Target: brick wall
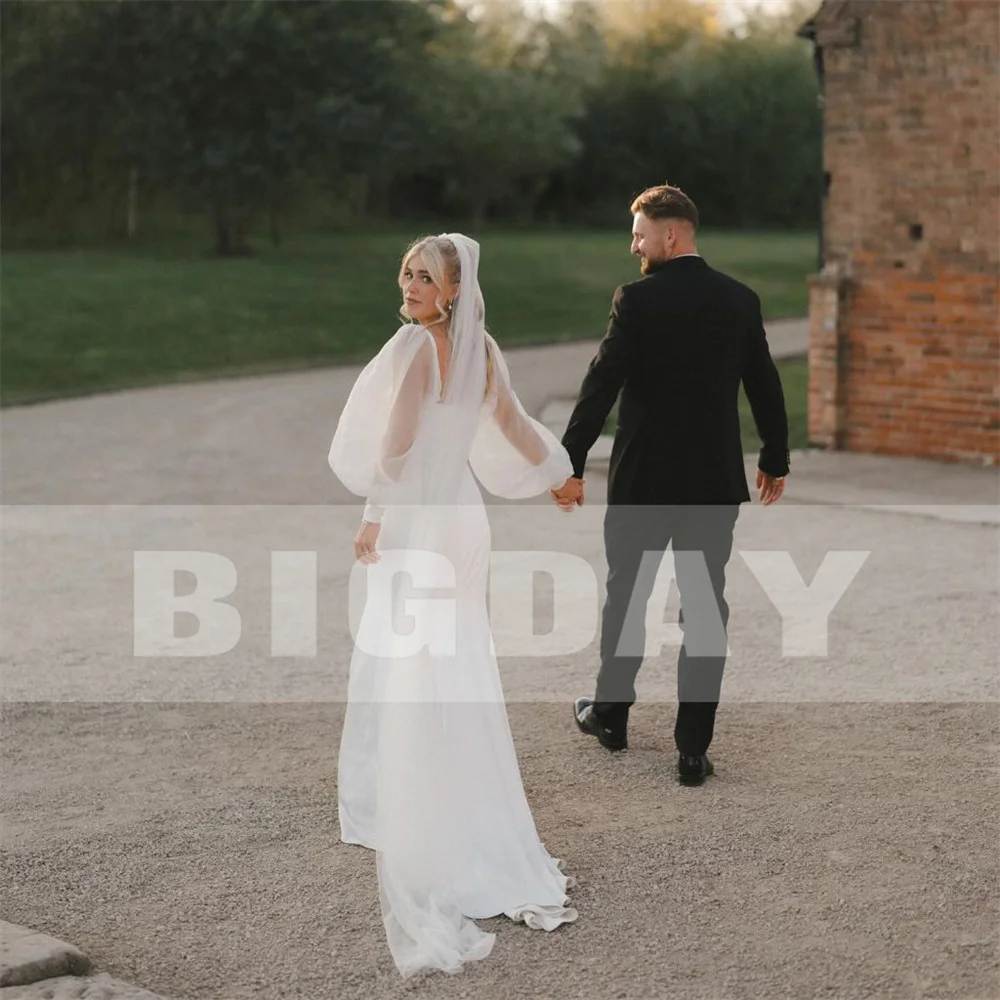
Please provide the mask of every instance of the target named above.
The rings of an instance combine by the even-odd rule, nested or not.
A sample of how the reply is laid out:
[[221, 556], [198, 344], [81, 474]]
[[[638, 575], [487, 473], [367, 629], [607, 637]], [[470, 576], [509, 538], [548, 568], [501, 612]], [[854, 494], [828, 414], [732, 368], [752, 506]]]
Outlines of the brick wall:
[[813, 280], [810, 292], [810, 439], [833, 448], [945, 459], [995, 462], [1000, 460], [1000, 218], [1000, 5], [994, 0], [826, 0], [814, 25], [824, 62], [825, 168], [830, 178], [824, 218], [824, 271]]

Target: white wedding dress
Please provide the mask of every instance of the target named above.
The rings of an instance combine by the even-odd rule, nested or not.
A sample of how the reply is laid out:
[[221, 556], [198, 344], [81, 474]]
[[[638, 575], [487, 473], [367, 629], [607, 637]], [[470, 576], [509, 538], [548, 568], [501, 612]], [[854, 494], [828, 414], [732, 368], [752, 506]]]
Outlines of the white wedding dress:
[[[566, 892], [574, 883], [541, 843], [523, 789], [497, 667], [486, 602], [491, 543], [489, 522], [475, 474], [489, 491], [510, 498], [538, 495], [573, 474], [564, 448], [545, 427], [528, 417], [514, 394], [502, 356], [483, 326], [485, 312], [477, 282], [478, 245], [456, 234], [449, 237], [459, 246], [463, 281], [452, 320], [452, 358], [446, 386], [442, 386], [436, 346], [430, 332], [418, 325], [403, 326], [361, 374], [343, 411], [330, 452], [330, 465], [350, 490], [368, 499], [365, 518], [381, 521], [378, 565], [354, 568], [367, 577], [368, 594], [350, 666], [348, 701], [338, 766], [338, 805], [342, 841], [375, 849], [381, 906], [389, 949], [404, 977], [426, 968], [457, 972], [465, 962], [488, 956], [495, 940], [472, 921], [501, 914], [548, 931], [577, 919]], [[410, 573], [416, 595], [408, 598], [390, 584], [396, 573]], [[486, 392], [486, 343], [494, 359], [494, 385]]]

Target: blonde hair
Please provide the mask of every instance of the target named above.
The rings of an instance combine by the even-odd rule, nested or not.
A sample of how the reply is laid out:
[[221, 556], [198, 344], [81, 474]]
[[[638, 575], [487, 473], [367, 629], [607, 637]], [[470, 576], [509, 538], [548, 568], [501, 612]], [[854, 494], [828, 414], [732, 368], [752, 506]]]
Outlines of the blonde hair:
[[[430, 235], [416, 239], [403, 254], [397, 281], [401, 290], [405, 285], [405, 272], [414, 255], [420, 254], [427, 270], [438, 291], [435, 303], [439, 311], [438, 319], [446, 328], [450, 326], [450, 313], [442, 300], [443, 290], [446, 285], [459, 286], [461, 282], [461, 265], [458, 251], [453, 242], [445, 237]], [[486, 353], [487, 367], [485, 396], [489, 396], [494, 387], [495, 373], [495, 363], [491, 346], [491, 336], [486, 336]], [[401, 308], [400, 315], [406, 322], [411, 320]]]

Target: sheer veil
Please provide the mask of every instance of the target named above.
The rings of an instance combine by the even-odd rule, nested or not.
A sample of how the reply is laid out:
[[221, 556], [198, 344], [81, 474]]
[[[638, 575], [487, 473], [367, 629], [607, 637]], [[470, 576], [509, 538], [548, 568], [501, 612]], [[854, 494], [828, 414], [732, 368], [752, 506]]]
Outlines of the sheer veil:
[[[480, 250], [477, 242], [460, 233], [441, 234], [457, 248], [460, 267], [459, 289], [453, 303], [449, 333], [451, 355], [439, 404], [446, 407], [447, 421], [437, 421], [438, 428], [433, 445], [422, 454], [423, 478], [422, 501], [433, 504], [454, 504], [460, 481], [465, 472], [483, 408], [487, 381], [487, 336], [485, 324], [485, 304], [478, 277]], [[433, 371], [437, 374], [436, 356]]]
[[454, 300], [449, 335], [452, 342], [452, 356], [443, 401], [456, 406], [466, 407], [477, 414], [483, 402], [486, 382], [487, 337], [485, 325], [485, 304], [479, 281], [480, 248], [477, 242], [460, 233], [443, 234], [457, 249], [460, 266], [460, 281], [458, 293]]

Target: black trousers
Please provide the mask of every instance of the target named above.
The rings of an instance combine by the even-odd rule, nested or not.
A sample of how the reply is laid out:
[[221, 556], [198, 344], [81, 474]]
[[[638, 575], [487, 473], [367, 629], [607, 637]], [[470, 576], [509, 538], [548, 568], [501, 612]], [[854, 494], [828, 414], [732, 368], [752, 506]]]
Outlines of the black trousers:
[[679, 752], [688, 756], [705, 754], [712, 739], [726, 656], [729, 609], [724, 597], [725, 569], [731, 555], [739, 506], [609, 506], [607, 510], [603, 529], [608, 563], [607, 596], [603, 611], [601, 641], [601, 663], [595, 699], [595, 714], [610, 725], [624, 726], [635, 698], [635, 680], [644, 657], [646, 607], [668, 544], [672, 546], [676, 581], [681, 603], [680, 624], [684, 637], [677, 664], [678, 710], [675, 727], [675, 742]]

